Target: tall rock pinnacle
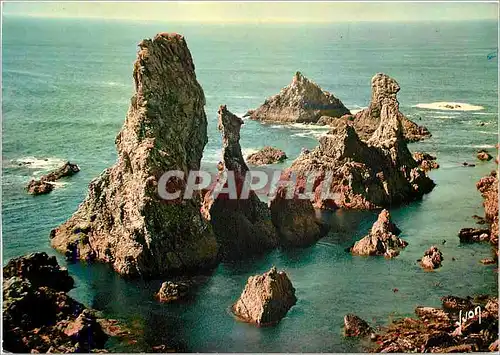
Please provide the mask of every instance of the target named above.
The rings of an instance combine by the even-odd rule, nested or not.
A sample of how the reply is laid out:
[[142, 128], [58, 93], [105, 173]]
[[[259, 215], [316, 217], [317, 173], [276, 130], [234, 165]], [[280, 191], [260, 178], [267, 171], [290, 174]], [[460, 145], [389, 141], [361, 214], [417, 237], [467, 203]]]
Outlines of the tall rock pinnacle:
[[[153, 40], [147, 39], [140, 43], [133, 73], [135, 89], [124, 125], [116, 138], [118, 161], [90, 183], [87, 197], [70, 219], [51, 232], [51, 245], [71, 258], [82, 259], [95, 259], [112, 264], [114, 269], [121, 274], [149, 276], [209, 266], [215, 264], [217, 253], [217, 244], [211, 228], [201, 215], [199, 196], [189, 200], [166, 201], [159, 198], [158, 183], [162, 174], [173, 169], [187, 173], [191, 170], [199, 170], [203, 149], [207, 141], [207, 120], [204, 110], [205, 100], [203, 91], [196, 79], [195, 70], [192, 58], [184, 38], [177, 34], [159, 33]], [[178, 179], [174, 184], [183, 187], [186, 180]]]

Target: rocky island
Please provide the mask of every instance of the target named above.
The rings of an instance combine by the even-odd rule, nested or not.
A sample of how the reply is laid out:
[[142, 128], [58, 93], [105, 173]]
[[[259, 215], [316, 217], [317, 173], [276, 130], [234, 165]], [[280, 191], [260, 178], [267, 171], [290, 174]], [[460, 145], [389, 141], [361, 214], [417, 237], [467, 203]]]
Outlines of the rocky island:
[[343, 105], [340, 100], [330, 93], [321, 89], [318, 85], [308, 79], [301, 72], [296, 72], [290, 84], [281, 90], [278, 94], [266, 99], [263, 105], [256, 109], [248, 111], [244, 116], [254, 120], [285, 123], [316, 123], [321, 116], [340, 117], [351, 112]]

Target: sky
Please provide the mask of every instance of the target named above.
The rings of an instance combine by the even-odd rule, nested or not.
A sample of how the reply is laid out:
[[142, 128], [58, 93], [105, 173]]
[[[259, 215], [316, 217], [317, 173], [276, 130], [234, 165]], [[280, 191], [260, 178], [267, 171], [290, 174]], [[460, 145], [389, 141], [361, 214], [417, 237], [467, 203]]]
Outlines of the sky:
[[435, 21], [497, 19], [498, 13], [498, 2], [433, 2], [364, 2], [266, 2], [210, 2], [186, 1], [184, 2], [45, 2], [3, 2], [3, 15], [67, 18], [98, 18], [176, 22], [237, 23], [256, 22], [337, 22], [370, 21]]

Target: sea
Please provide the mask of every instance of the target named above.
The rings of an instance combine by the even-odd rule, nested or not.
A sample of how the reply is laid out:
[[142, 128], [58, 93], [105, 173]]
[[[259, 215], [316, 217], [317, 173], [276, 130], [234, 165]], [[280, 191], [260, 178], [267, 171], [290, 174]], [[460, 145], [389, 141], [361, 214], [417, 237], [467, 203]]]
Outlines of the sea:
[[[494, 161], [482, 162], [475, 157], [478, 150], [485, 149], [495, 156], [498, 139], [498, 38], [496, 21], [384, 23], [280, 24], [192, 24], [88, 19], [50, 19], [7, 16], [3, 18], [2, 95], [2, 253], [4, 266], [9, 258], [40, 250], [56, 256], [77, 281], [70, 295], [109, 318], [117, 319], [132, 330], [131, 339], [109, 340], [108, 351], [145, 352], [160, 344], [189, 352], [363, 352], [367, 345], [361, 340], [342, 336], [343, 316], [353, 312], [374, 326], [382, 326], [399, 317], [413, 316], [416, 305], [439, 306], [442, 295], [498, 294], [497, 265], [483, 266], [479, 260], [492, 255], [489, 244], [460, 245], [457, 234], [461, 228], [477, 226], [472, 215], [483, 215], [482, 199], [474, 184], [497, 167]], [[177, 304], [161, 304], [153, 297], [163, 280], [125, 280], [105, 265], [69, 264], [49, 246], [49, 232], [70, 217], [86, 195], [89, 181], [117, 160], [114, 140], [123, 123], [133, 91], [132, 69], [139, 41], [160, 32], [183, 33], [194, 58], [197, 77], [205, 92], [209, 139], [201, 162], [204, 169], [213, 170], [221, 157], [221, 136], [217, 129], [217, 109], [222, 103], [239, 116], [256, 107], [290, 83], [296, 70], [339, 98], [352, 112], [369, 106], [372, 77], [380, 71], [394, 77], [402, 87], [398, 96], [402, 113], [432, 131], [432, 138], [408, 145], [411, 151], [423, 151], [436, 155], [441, 168], [429, 172], [437, 187], [420, 201], [389, 209], [409, 246], [396, 258], [354, 257], [344, 249], [367, 234], [379, 211], [334, 211], [322, 216], [331, 227], [329, 234], [309, 248], [277, 250], [253, 259], [221, 264], [207, 274], [191, 299]], [[277, 326], [259, 328], [235, 319], [229, 309], [240, 295], [249, 276], [265, 272], [273, 266], [286, 271], [295, 287], [298, 302]], [[313, 149], [328, 128], [300, 124], [278, 125], [245, 120], [240, 136], [244, 156], [268, 144], [284, 150], [290, 159], [271, 168], [284, 169], [300, 154], [302, 148]], [[82, 172], [63, 180], [51, 194], [30, 196], [23, 190], [27, 182], [67, 161], [78, 163]], [[431, 245], [437, 245], [445, 257], [441, 268], [425, 273], [416, 262]], [[458, 102], [463, 110], [444, 109], [435, 102]], [[462, 162], [474, 163], [474, 167], [463, 167]]]

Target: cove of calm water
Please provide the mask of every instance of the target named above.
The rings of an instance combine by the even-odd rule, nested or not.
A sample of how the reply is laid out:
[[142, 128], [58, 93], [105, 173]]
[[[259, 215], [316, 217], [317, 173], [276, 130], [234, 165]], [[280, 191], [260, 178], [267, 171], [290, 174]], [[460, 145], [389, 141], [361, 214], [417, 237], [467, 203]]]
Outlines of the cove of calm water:
[[[494, 162], [478, 162], [474, 155], [479, 148], [492, 150], [497, 140], [498, 59], [487, 55], [497, 52], [497, 22], [361, 23], [326, 25], [192, 25], [88, 20], [58, 20], [6, 17], [3, 24], [3, 160], [2, 207], [3, 261], [32, 251], [45, 251], [67, 264], [49, 245], [49, 231], [67, 219], [85, 197], [88, 182], [116, 160], [114, 138], [123, 123], [133, 89], [131, 72], [138, 41], [164, 31], [184, 34], [195, 61], [197, 77], [206, 93], [209, 141], [204, 151], [203, 166], [212, 170], [221, 157], [221, 139], [216, 126], [218, 105], [225, 104], [238, 115], [258, 106], [289, 83], [297, 70], [342, 100], [352, 111], [367, 106], [370, 99], [370, 78], [381, 71], [395, 78], [402, 88], [398, 97], [402, 112], [432, 132], [432, 138], [409, 146], [411, 151], [422, 150], [437, 155], [441, 167], [430, 174], [438, 186], [421, 201], [389, 210], [409, 245], [396, 259], [354, 257], [343, 250], [368, 232], [378, 211], [338, 211], [324, 215], [332, 227], [330, 234], [308, 249], [277, 250], [256, 259], [218, 266], [204, 281], [191, 301], [168, 305], [158, 303], [152, 298], [162, 281], [123, 280], [104, 265], [67, 265], [77, 284], [69, 294], [108, 317], [120, 319], [134, 329], [137, 343], [108, 342], [110, 351], [149, 351], [154, 345], [167, 344], [189, 351], [200, 352], [338, 352], [363, 350], [363, 343], [342, 337], [343, 316], [351, 311], [375, 325], [387, 324], [391, 318], [412, 315], [416, 305], [439, 306], [441, 296], [449, 294], [463, 296], [481, 293], [497, 294], [498, 284], [494, 266], [480, 265], [479, 260], [492, 254], [488, 245], [460, 245], [457, 234], [461, 227], [474, 226], [473, 214], [483, 215], [482, 200], [474, 184], [496, 167]], [[298, 303], [276, 327], [258, 328], [235, 320], [228, 309], [240, 294], [248, 277], [268, 270], [273, 265], [287, 271], [297, 291]], [[283, 126], [246, 121], [242, 129], [241, 144], [245, 154], [269, 144], [287, 151], [289, 162], [272, 167], [281, 170], [297, 157], [302, 147], [313, 148], [326, 129], [311, 126]], [[32, 197], [22, 190], [29, 179], [59, 165], [64, 160], [75, 161], [82, 171], [48, 195]], [[415, 262], [431, 244], [437, 244], [444, 254], [443, 266], [435, 272], [423, 272]], [[414, 105], [439, 101], [462, 102], [484, 107], [481, 111], [462, 112], [421, 109]], [[37, 158], [34, 168], [18, 167], [19, 161]], [[463, 161], [476, 162], [474, 169], [461, 167]]]

